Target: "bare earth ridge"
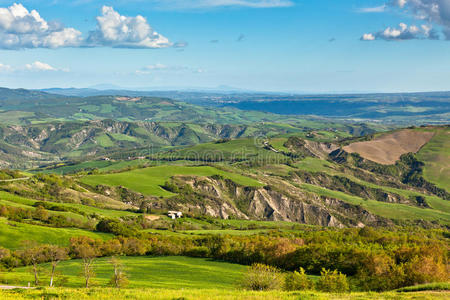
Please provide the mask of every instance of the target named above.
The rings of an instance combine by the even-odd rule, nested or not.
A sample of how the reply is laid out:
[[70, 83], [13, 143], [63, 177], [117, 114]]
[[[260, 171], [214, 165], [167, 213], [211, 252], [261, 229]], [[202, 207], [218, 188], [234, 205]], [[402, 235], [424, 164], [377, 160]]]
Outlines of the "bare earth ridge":
[[411, 152], [415, 153], [419, 151], [421, 147], [430, 141], [434, 134], [434, 132], [426, 132], [409, 129], [405, 129], [381, 136], [371, 141], [357, 142], [344, 147], [344, 150], [349, 153], [357, 153], [366, 159], [382, 164], [387, 165], [394, 164], [403, 154]]

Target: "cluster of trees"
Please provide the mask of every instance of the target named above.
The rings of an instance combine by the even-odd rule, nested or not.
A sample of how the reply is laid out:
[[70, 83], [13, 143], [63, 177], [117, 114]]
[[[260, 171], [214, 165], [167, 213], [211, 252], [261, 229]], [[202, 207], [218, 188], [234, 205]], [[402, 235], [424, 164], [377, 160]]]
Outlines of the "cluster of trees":
[[[221, 236], [215, 235], [200, 237], [181, 237], [150, 234], [139, 237], [119, 237], [105, 241], [92, 239], [87, 237], [73, 237], [67, 250], [69, 257], [82, 259], [86, 276], [90, 274], [92, 263], [96, 257], [154, 255], [152, 256], [181, 255], [195, 257], [202, 257], [249, 265], [260, 263], [286, 271], [297, 271], [303, 268], [308, 274], [321, 275], [327, 269], [352, 277], [352, 282], [362, 290], [383, 291], [422, 283], [446, 281], [449, 276], [448, 251], [448, 242], [441, 232], [424, 230], [413, 233], [391, 232], [366, 228], [360, 229], [302, 231], [295, 234], [277, 232], [255, 236]], [[31, 262], [22, 259], [20, 253], [16, 251], [2, 257], [0, 261], [3, 265], [11, 267], [11, 259], [17, 259], [19, 264], [27, 265]]]
[[347, 276], [335, 270], [333, 271], [322, 269], [319, 279], [315, 282], [308, 278], [304, 269], [300, 268], [298, 271], [290, 272], [283, 272], [278, 268], [264, 264], [256, 263], [251, 266], [244, 275], [240, 284], [242, 288], [246, 289], [259, 291], [268, 290], [274, 290], [283, 289], [287, 291], [311, 290], [315, 289], [320, 291], [337, 293], [342, 292], [348, 292], [350, 287]]

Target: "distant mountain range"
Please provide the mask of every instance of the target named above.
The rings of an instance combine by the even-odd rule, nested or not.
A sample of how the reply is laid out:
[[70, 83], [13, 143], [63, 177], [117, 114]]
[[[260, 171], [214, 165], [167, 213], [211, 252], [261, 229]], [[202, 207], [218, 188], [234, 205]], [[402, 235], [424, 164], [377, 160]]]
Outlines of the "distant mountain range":
[[42, 90], [9, 89], [1, 88], [0, 94], [0, 122], [11, 124], [18, 123], [23, 124], [56, 120], [90, 120], [113, 119], [123, 121], [153, 121], [192, 122], [230, 124], [246, 124], [253, 122], [262, 122], [275, 121], [279, 122], [294, 121], [300, 116], [304, 119], [319, 117], [346, 122], [371, 122], [402, 125], [411, 124], [419, 125], [426, 124], [450, 124], [450, 92], [415, 93], [401, 94], [359, 94], [337, 95], [299, 95], [240, 92], [231, 93], [198, 91], [145, 91], [82, 89], [63, 89], [57, 88]]

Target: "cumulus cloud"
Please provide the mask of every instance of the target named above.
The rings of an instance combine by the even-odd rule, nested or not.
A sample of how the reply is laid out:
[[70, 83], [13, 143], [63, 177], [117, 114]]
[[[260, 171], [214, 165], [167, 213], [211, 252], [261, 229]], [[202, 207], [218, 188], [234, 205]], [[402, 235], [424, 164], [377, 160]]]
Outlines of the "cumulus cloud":
[[103, 6], [101, 16], [97, 17], [97, 29], [91, 32], [86, 42], [86, 46], [106, 46], [120, 48], [164, 48], [172, 45], [167, 38], [154, 31], [145, 18], [139, 15], [135, 17], [122, 16], [111, 7], [107, 6]]
[[42, 18], [36, 10], [29, 11], [21, 4], [15, 4], [6, 8], [0, 8], [0, 48], [5, 49], [43, 48], [75, 47], [80, 45], [82, 40], [81, 36], [81, 32], [73, 28], [66, 28], [62, 25], [55, 22], [48, 22]]
[[439, 39], [439, 33], [434, 27], [442, 28], [442, 33], [448, 41], [450, 38], [450, 0], [391, 0], [386, 4], [390, 7], [409, 14], [415, 17], [422, 25], [416, 25], [406, 26], [402, 23], [399, 28], [391, 28], [389, 27], [382, 31], [371, 34], [378, 38], [388, 40], [421, 39]]
[[260, 8], [267, 8], [288, 7], [293, 6], [294, 2], [290, 0], [159, 0], [158, 3], [160, 7], [167, 9], [197, 9], [208, 8], [231, 7], [237, 7]]
[[[87, 39], [83, 39], [81, 32], [73, 28], [68, 28], [56, 22], [48, 22], [35, 10], [30, 11], [21, 4], [14, 4], [6, 8], [0, 8], [0, 49], [52, 48], [73, 47], [106, 47], [129, 48], [161, 48], [173, 46], [171, 42], [165, 37], [157, 32], [152, 28], [144, 17], [139, 15], [135, 17], [122, 16], [111, 7], [103, 6], [102, 11], [102, 15], [97, 17], [97, 29], [89, 33]], [[178, 47], [185, 47], [187, 43], [178, 43]]]
[[0, 72], [8, 72], [13, 70], [13, 68], [9, 65], [1, 63], [0, 64]]
[[60, 71], [59, 69], [55, 68], [48, 64], [43, 62], [37, 61], [34, 62], [30, 64], [26, 64], [25, 66], [25, 69], [31, 71]]
[[435, 30], [433, 30], [431, 26], [425, 25], [421, 25], [420, 27], [413, 25], [409, 26], [404, 23], [400, 23], [398, 27], [389, 27], [384, 30], [375, 33], [371, 33], [365, 34], [361, 37], [361, 40], [368, 41], [372, 41], [376, 39], [388, 40], [395, 41], [401, 40], [422, 39], [437, 39], [439, 38]]
[[446, 38], [450, 40], [450, 0], [392, 0], [390, 4], [410, 12], [419, 19], [432, 23], [438, 24], [444, 27], [443, 32]]

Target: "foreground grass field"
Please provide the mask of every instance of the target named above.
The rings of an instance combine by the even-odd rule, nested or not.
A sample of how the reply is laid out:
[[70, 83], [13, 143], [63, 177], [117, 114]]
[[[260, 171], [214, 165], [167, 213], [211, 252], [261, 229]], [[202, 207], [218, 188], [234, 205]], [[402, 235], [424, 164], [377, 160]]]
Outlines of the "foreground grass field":
[[[123, 257], [121, 260], [130, 281], [129, 288], [136, 288], [193, 289], [234, 289], [247, 267], [240, 265], [214, 261], [208, 259], [177, 256], [175, 257]], [[80, 259], [61, 262], [58, 269], [61, 274], [66, 277], [67, 281], [64, 286], [76, 288], [83, 287], [83, 278], [79, 275], [82, 269], [82, 265]], [[27, 266], [22, 268], [18, 268], [11, 272], [6, 272], [0, 273], [0, 280], [11, 285], [26, 286], [29, 282], [33, 282], [33, 277]], [[113, 269], [108, 258], [102, 258], [95, 261], [95, 270], [96, 276], [92, 283], [94, 286], [98, 286], [107, 287], [113, 273]], [[47, 285], [49, 281], [48, 275], [43, 272], [41, 279], [42, 285]], [[42, 269], [50, 269], [49, 264], [43, 264]], [[55, 283], [58, 285], [58, 278]]]
[[[198, 289], [233, 289], [236, 285], [247, 267], [240, 265], [214, 261], [207, 259], [183, 257], [123, 257], [121, 260], [130, 281], [129, 288], [154, 288], [177, 289], [183, 288]], [[82, 265], [80, 259], [61, 262], [57, 269], [69, 280], [63, 286], [78, 288], [83, 286], [83, 278], [79, 275], [82, 269]], [[0, 279], [2, 282], [14, 285], [26, 286], [29, 282], [33, 282], [33, 277], [28, 267], [16, 268], [13, 272], [6, 272], [0, 273]], [[96, 275], [92, 285], [106, 287], [113, 273], [113, 268], [108, 258], [102, 258], [95, 261], [95, 271]], [[49, 281], [48, 275], [42, 275], [42, 284], [47, 285]], [[50, 266], [44, 263], [42, 267], [49, 270]]]
[[211, 300], [235, 300], [239, 299], [252, 300], [273, 300], [271, 299], [284, 300], [298, 299], [307, 300], [361, 300], [372, 299], [377, 300], [442, 299], [448, 299], [450, 293], [446, 292], [426, 292], [404, 293], [393, 292], [385, 293], [362, 293], [340, 294], [329, 294], [305, 291], [303, 292], [282, 292], [278, 291], [262, 292], [255, 292], [235, 290], [213, 289], [200, 290], [190, 289], [175, 290], [159, 289], [120, 289], [104, 288], [84, 289], [57, 289], [15, 290], [8, 290], [0, 291], [0, 299], [9, 300], [36, 299], [66, 299], [75, 300], [90, 299], [95, 300], [118, 299], [172, 299], [195, 300], [202, 300], [206, 299]]
[[153, 167], [112, 174], [86, 176], [80, 180], [84, 183], [93, 186], [100, 185], [117, 186], [121, 185], [138, 192], [148, 195], [168, 197], [174, 195], [160, 187], [173, 176], [178, 175], [209, 176], [220, 175], [237, 183], [246, 186], [261, 186], [261, 183], [251, 178], [221, 170], [213, 167], [207, 166], [194, 167], [186, 166], [160, 166], [156, 167]]

